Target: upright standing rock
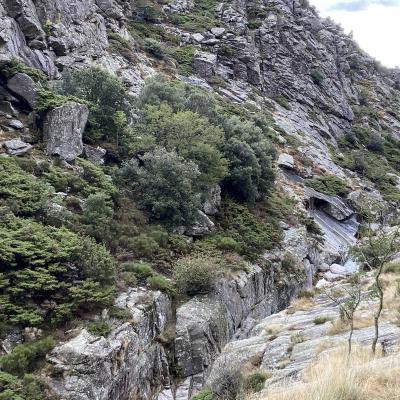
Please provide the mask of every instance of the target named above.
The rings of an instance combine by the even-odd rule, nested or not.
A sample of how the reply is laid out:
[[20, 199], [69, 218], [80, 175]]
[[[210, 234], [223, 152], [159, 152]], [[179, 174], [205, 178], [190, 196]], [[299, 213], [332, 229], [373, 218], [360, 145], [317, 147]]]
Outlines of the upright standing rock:
[[45, 118], [43, 130], [43, 137], [46, 144], [46, 152], [50, 155], [58, 155], [66, 161], [72, 161], [83, 152], [83, 147], [82, 136], [85, 128], [89, 113], [87, 106], [74, 102], [70, 102], [50, 111]]

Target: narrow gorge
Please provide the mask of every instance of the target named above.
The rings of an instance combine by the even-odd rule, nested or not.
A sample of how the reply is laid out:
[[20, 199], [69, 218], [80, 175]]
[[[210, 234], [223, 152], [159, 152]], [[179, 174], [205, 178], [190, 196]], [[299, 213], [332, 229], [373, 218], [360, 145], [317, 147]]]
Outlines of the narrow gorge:
[[[398, 291], [400, 254], [398, 207], [400, 199], [400, 69], [387, 69], [367, 54], [333, 20], [321, 18], [308, 0], [0, 0], [0, 400], [214, 400], [265, 399], [284, 382], [302, 385], [302, 374], [321, 356], [347, 345], [349, 324], [342, 315], [356, 278], [361, 280], [354, 343], [366, 346], [375, 338], [373, 320], [378, 302], [374, 282], [377, 260], [383, 257], [363, 247], [385, 235], [389, 244], [382, 273], [386, 296], [378, 344], [388, 359], [396, 359], [400, 342]], [[216, 392], [228, 371], [239, 371], [243, 380], [261, 376], [258, 388], [226, 398]]]

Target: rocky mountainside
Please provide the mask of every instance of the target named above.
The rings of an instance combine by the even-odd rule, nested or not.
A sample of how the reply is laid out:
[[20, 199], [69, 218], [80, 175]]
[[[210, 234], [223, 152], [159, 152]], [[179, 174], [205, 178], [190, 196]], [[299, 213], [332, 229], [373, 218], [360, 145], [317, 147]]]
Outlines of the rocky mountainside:
[[[366, 207], [379, 206], [379, 223], [392, 224], [400, 199], [400, 71], [386, 69], [359, 48], [356, 42], [331, 20], [321, 18], [307, 0], [147, 0], [0, 0], [0, 229], [5, 242], [0, 254], [4, 272], [0, 273], [0, 340], [0, 387], [10, 398], [42, 400], [44, 395], [65, 400], [190, 399], [224, 369], [223, 363], [246, 364], [253, 355], [263, 359], [256, 367], [274, 371], [269, 381], [299, 372], [321, 341], [318, 337], [329, 326], [314, 327], [313, 320], [323, 314], [336, 319], [337, 311], [322, 294], [309, 309], [288, 316], [284, 309], [305, 289], [341, 286], [345, 278], [364, 266], [348, 251], [362, 239], [366, 221]], [[289, 325], [305, 331], [306, 341], [292, 345]], [[22, 368], [14, 367], [26, 347], [36, 356]], [[384, 334], [397, 343], [400, 337], [391, 320], [384, 326]], [[270, 336], [260, 332], [279, 323], [286, 326]], [[368, 341], [372, 328], [364, 328], [358, 335]], [[55, 338], [49, 347], [44, 341], [50, 335]], [[40, 342], [46, 350], [32, 350]]]

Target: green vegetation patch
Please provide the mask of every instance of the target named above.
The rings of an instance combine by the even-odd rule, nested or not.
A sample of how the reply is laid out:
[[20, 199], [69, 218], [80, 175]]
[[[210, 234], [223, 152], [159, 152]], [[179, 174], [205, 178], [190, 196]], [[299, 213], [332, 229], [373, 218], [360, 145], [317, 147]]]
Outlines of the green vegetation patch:
[[332, 196], [344, 196], [348, 194], [349, 190], [345, 182], [335, 176], [328, 175], [310, 179], [304, 180], [304, 184], [309, 187], [319, 192]]

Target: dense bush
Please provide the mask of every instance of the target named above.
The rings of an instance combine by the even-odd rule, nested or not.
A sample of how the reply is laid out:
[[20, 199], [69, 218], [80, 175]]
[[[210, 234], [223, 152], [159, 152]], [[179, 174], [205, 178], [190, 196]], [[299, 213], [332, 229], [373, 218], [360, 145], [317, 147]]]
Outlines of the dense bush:
[[238, 244], [239, 252], [248, 258], [253, 261], [257, 259], [262, 252], [272, 248], [274, 244], [281, 240], [281, 231], [275, 224], [267, 223], [257, 217], [245, 206], [231, 201], [226, 201], [221, 210], [220, 223], [224, 231], [224, 235], [233, 239]]
[[197, 180], [200, 174], [197, 166], [192, 162], [186, 161], [174, 153], [161, 148], [145, 154], [141, 159], [143, 166], [140, 166], [138, 161], [134, 160], [125, 163], [122, 169], [121, 173], [127, 184], [139, 193], [139, 200], [144, 207], [151, 213], [152, 218], [174, 226], [189, 224], [195, 220], [196, 216], [196, 211], [200, 205], [200, 194]]
[[15, 159], [2, 157], [0, 160], [0, 205], [4, 205], [8, 207], [17, 214], [28, 216], [34, 215], [42, 212], [48, 200], [50, 192], [50, 187], [39, 181], [35, 177], [21, 169]]
[[184, 258], [179, 260], [174, 267], [174, 280], [178, 290], [182, 293], [189, 295], [204, 294], [212, 291], [215, 282], [220, 272], [218, 265], [214, 260], [205, 258]]
[[[63, 321], [71, 317], [73, 311], [85, 306], [85, 308], [96, 307], [108, 303], [112, 295], [112, 285], [114, 277], [114, 263], [108, 251], [103, 247], [98, 245], [90, 238], [85, 239], [63, 228], [44, 226], [33, 221], [20, 219], [6, 214], [0, 221], [0, 251], [2, 262], [2, 277], [0, 281], [1, 292], [0, 299], [0, 316], [8, 321], [9, 325], [30, 326], [40, 325], [44, 322], [58, 322]], [[40, 308], [44, 300], [51, 307]]]
[[329, 195], [334, 196], [345, 196], [349, 191], [345, 182], [341, 179], [335, 176], [327, 175], [326, 176], [316, 177], [318, 178], [307, 179], [304, 181], [305, 185], [314, 189], [319, 192]]
[[244, 390], [247, 392], [254, 393], [259, 392], [264, 389], [265, 382], [267, 378], [266, 374], [261, 372], [254, 372], [245, 377], [244, 382]]
[[15, 375], [22, 376], [27, 372], [32, 372], [38, 363], [43, 360], [46, 354], [54, 347], [55, 343], [52, 337], [47, 337], [32, 343], [18, 345], [13, 349], [11, 353], [0, 358], [0, 366], [3, 371]]
[[31, 375], [26, 373], [22, 378], [18, 378], [17, 376], [0, 371], [0, 400], [45, 400], [45, 396], [44, 385]]
[[146, 38], [144, 41], [144, 49], [150, 54], [156, 57], [157, 58], [163, 58], [165, 54], [165, 49], [162, 43], [152, 38]]
[[85, 133], [86, 139], [91, 141], [104, 140], [112, 141], [118, 144], [120, 132], [120, 127], [116, 123], [114, 117], [118, 111], [128, 114], [132, 100], [128, 93], [126, 88], [118, 78], [105, 70], [98, 67], [93, 66], [88, 68], [77, 70], [68, 70], [64, 72], [61, 90], [62, 94], [75, 96], [90, 103], [89, 126]]

